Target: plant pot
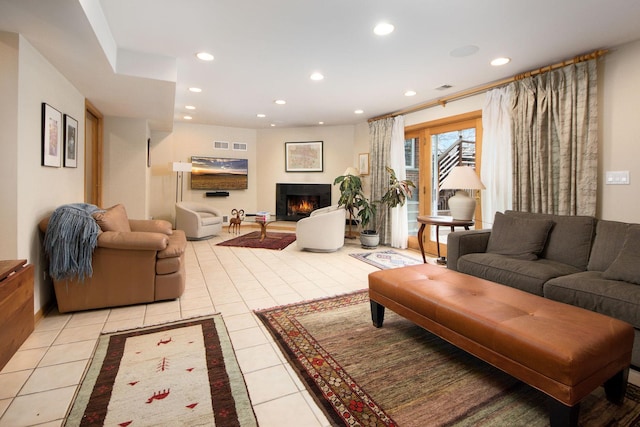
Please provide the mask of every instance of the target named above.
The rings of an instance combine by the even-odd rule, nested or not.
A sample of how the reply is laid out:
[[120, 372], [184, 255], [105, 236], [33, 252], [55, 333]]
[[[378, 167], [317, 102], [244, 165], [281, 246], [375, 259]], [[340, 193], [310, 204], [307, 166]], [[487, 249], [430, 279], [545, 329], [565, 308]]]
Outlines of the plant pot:
[[379, 235], [377, 231], [373, 230], [363, 230], [360, 235], [360, 239], [362, 247], [366, 249], [373, 249], [377, 247], [379, 243]]

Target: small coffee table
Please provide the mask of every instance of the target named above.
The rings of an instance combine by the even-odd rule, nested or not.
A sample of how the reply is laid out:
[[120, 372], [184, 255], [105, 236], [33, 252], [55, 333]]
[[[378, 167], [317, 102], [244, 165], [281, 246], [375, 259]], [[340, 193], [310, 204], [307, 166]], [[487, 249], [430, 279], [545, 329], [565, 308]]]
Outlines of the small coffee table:
[[[261, 242], [266, 238], [275, 239], [280, 239], [281, 237], [272, 236], [268, 236], [267, 229], [268, 224], [272, 223], [277, 221], [275, 219], [271, 220], [259, 220], [255, 214], [249, 214], [245, 216], [249, 221], [252, 221], [260, 225], [260, 231], [259, 236], [255, 237], [257, 239], [259, 238]], [[249, 219], [248, 218], [253, 218]]]
[[450, 216], [418, 216], [417, 221], [421, 224], [418, 233], [418, 241], [424, 263], [426, 263], [426, 259], [423, 244], [423, 234], [426, 225], [435, 225], [436, 229], [437, 259], [437, 263], [441, 265], [446, 265], [446, 258], [441, 256], [440, 252], [439, 233], [439, 226], [450, 226], [452, 233], [456, 226], [465, 228], [465, 230], [469, 230], [469, 227], [474, 225], [474, 220], [457, 220]]

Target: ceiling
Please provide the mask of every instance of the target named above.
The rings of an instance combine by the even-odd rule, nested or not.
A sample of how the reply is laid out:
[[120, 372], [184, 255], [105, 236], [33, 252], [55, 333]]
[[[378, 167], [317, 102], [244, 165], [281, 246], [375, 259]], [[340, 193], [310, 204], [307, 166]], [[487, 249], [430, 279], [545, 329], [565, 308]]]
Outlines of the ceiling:
[[[0, 30], [20, 33], [105, 115], [147, 118], [153, 130], [169, 130], [188, 113], [193, 118], [189, 122], [257, 129], [275, 127], [329, 126], [362, 123], [365, 119], [431, 101], [467, 89], [603, 48], [609, 49], [640, 38], [640, 2], [636, 0], [483, 0], [246, 0], [0, 0]], [[372, 29], [381, 20], [395, 25], [395, 31], [386, 36], [376, 36]], [[513, 59], [503, 67], [492, 67], [489, 62], [500, 55]], [[204, 62], [194, 56], [202, 50], [214, 55], [214, 61]], [[312, 81], [308, 76], [319, 71], [326, 77], [321, 81]], [[191, 93], [188, 87], [201, 87], [202, 93]], [[472, 47], [478, 47], [474, 54], [460, 55]], [[286, 100], [286, 105], [275, 105], [276, 98]], [[416, 96], [405, 97], [406, 90], [416, 91]], [[443, 85], [452, 85], [449, 89], [437, 90]]]

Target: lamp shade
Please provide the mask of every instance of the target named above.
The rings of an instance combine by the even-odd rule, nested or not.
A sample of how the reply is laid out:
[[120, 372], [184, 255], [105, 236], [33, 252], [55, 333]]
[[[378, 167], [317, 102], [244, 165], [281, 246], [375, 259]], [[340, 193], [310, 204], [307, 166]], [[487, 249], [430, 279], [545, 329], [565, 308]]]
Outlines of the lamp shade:
[[192, 163], [177, 162], [173, 162], [172, 165], [172, 171], [175, 172], [191, 172], [192, 168]]
[[475, 212], [476, 201], [467, 194], [463, 189], [473, 189], [471, 190], [485, 189], [485, 187], [475, 172], [473, 168], [466, 166], [456, 166], [445, 179], [441, 185], [440, 189], [452, 189], [457, 190], [454, 196], [450, 197], [447, 201], [451, 215], [454, 220], [472, 221]]
[[477, 175], [474, 169], [468, 166], [455, 166], [453, 169], [441, 184], [440, 189], [485, 189], [485, 187]]
[[351, 175], [355, 176], [359, 176], [360, 174], [358, 170], [355, 167], [351, 166], [345, 170], [345, 171], [343, 175], [346, 176]]

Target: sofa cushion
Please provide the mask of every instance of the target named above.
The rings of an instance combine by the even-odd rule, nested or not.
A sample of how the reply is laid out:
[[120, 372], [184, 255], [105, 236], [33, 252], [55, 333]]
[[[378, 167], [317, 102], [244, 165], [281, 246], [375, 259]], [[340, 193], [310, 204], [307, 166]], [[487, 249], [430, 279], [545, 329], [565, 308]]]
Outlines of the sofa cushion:
[[611, 265], [603, 272], [603, 278], [611, 280], [620, 280], [636, 284], [640, 284], [640, 228], [637, 226], [630, 226], [627, 231], [625, 240], [622, 248], [618, 255]]
[[640, 286], [624, 282], [604, 279], [602, 272], [594, 271], [588, 271], [549, 280], [544, 286], [544, 297], [594, 311], [628, 322], [636, 328], [640, 328]]
[[533, 213], [513, 211], [506, 211], [505, 215], [527, 218], [547, 219], [552, 220], [554, 224], [548, 236], [545, 247], [540, 256], [540, 257], [571, 265], [581, 270], [586, 270], [588, 264], [597, 221], [594, 217], [588, 216], [558, 215]]
[[539, 254], [543, 251], [549, 232], [553, 224], [552, 220], [546, 219], [523, 218], [504, 215], [500, 212], [496, 212], [491, 234], [488, 241], [487, 252], [504, 255], [520, 259], [533, 260], [537, 259]]
[[104, 211], [98, 212], [93, 215], [94, 219], [96, 220], [102, 231], [130, 232], [131, 230], [125, 208], [122, 204], [118, 204], [109, 208]]
[[525, 260], [503, 255], [490, 253], [471, 253], [460, 257], [457, 264], [457, 271], [509, 286], [538, 295], [543, 295], [543, 284], [552, 278], [568, 274], [572, 274], [581, 271], [572, 266], [545, 259], [531, 260]]
[[615, 221], [600, 220], [597, 224], [595, 237], [587, 269], [591, 271], [598, 271], [602, 272], [606, 270], [616, 258], [621, 250], [625, 240], [629, 224]]

